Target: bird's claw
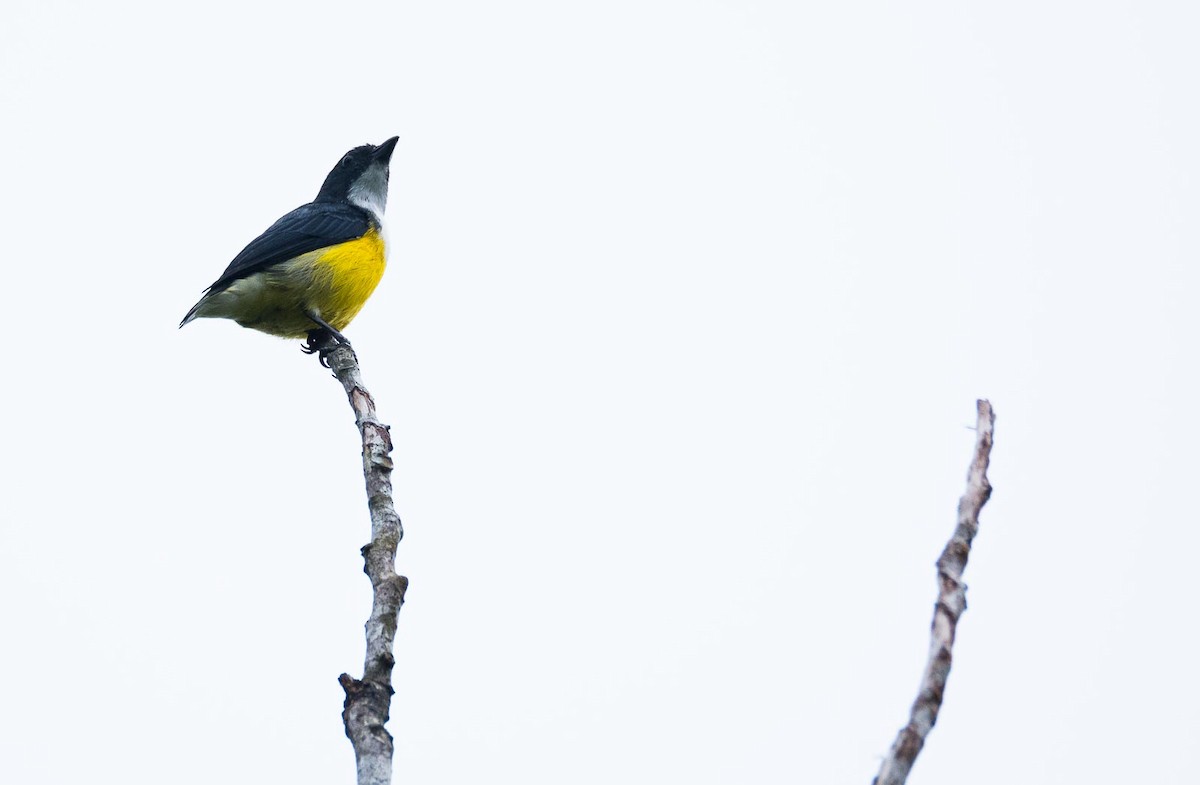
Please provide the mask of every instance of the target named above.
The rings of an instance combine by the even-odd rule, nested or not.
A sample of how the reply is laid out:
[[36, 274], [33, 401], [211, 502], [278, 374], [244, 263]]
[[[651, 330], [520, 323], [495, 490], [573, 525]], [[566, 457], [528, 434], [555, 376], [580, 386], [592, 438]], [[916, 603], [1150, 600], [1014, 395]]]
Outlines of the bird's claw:
[[330, 368], [328, 356], [331, 351], [339, 346], [343, 346], [358, 360], [350, 343], [344, 339], [340, 340], [326, 329], [319, 328], [309, 332], [304, 344], [300, 349], [306, 354], [318, 354], [319, 364], [326, 368]]

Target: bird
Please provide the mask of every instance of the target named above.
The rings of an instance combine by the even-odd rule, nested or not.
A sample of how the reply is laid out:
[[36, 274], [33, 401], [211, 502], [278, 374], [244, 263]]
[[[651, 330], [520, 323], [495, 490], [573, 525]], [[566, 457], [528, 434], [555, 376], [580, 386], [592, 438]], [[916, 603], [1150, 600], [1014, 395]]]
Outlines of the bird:
[[180, 328], [198, 318], [227, 318], [245, 327], [283, 338], [308, 338], [305, 351], [312, 353], [325, 346], [351, 343], [341, 334], [377, 287], [387, 264], [383, 217], [387, 202], [390, 161], [399, 137], [393, 137], [378, 145], [367, 144], [350, 149], [330, 171], [314, 200], [284, 215], [248, 245], [235, 258], [181, 321]]

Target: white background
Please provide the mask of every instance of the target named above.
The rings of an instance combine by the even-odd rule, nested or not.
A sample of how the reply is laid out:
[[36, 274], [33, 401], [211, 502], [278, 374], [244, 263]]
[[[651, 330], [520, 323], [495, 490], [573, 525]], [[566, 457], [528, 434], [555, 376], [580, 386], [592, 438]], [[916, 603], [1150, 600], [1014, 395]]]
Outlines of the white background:
[[241, 247], [282, 213], [308, 200], [347, 148], [398, 134], [389, 203], [391, 263], [378, 292], [348, 331], [396, 444], [396, 502], [406, 526], [398, 567], [413, 583], [400, 620], [393, 719], [398, 783], [869, 783], [915, 695], [935, 592], [933, 563], [950, 532], [972, 447], [975, 398], [990, 397], [998, 414], [991, 501], [965, 577], [971, 586], [943, 711], [911, 783], [1192, 783], [1200, 760], [1200, 638], [1196, 626], [1197, 330], [1199, 13], [1187, 2], [829, 3], [702, 1], [135, 4], [7, 0], [0, 21], [0, 174], [2, 178], [4, 371], [0, 472], [0, 782], [19, 783], [352, 782], [353, 757], [341, 728], [339, 672], [360, 673], [369, 591], [357, 549], [369, 536], [356, 433], [341, 388], [297, 345], [210, 320], [176, 331], [178, 320]]

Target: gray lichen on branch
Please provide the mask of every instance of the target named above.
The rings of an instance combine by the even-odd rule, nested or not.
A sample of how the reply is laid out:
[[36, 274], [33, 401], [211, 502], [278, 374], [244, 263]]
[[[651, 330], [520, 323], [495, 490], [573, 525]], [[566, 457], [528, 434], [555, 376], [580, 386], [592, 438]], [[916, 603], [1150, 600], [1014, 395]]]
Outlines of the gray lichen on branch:
[[979, 528], [978, 515], [993, 491], [986, 475], [990, 460], [995, 416], [988, 400], [978, 400], [975, 449], [968, 473], [967, 488], [959, 502], [956, 528], [937, 562], [939, 591], [932, 622], [930, 650], [917, 697], [911, 708], [909, 721], [899, 732], [874, 781], [874, 785], [903, 785], [929, 733], [936, 722], [950, 669], [957, 622], [966, 608], [966, 587], [962, 580], [973, 540]]
[[390, 455], [393, 448], [389, 428], [377, 419], [373, 398], [363, 384], [356, 355], [348, 345], [330, 342], [319, 348], [322, 365], [330, 368], [343, 387], [353, 410], [362, 441], [363, 468], [371, 522], [371, 542], [362, 548], [364, 571], [371, 581], [373, 598], [371, 613], [365, 625], [366, 647], [363, 679], [356, 679], [344, 673], [338, 679], [345, 692], [343, 716], [345, 731], [354, 748], [359, 785], [387, 785], [392, 779], [393, 740], [385, 725], [389, 718], [394, 658], [393, 650], [398, 616], [408, 585], [408, 579], [395, 573], [395, 555], [403, 530], [392, 500], [391, 472], [394, 467]]

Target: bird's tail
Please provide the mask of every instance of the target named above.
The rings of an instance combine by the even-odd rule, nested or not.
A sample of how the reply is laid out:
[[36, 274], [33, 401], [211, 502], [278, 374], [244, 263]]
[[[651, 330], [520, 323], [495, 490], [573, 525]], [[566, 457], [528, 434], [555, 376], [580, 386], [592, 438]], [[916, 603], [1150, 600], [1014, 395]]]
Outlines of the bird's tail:
[[199, 300], [188, 312], [182, 320], [179, 325], [180, 328], [200, 317], [199, 310], [205, 302], [207, 298], [207, 295]]

